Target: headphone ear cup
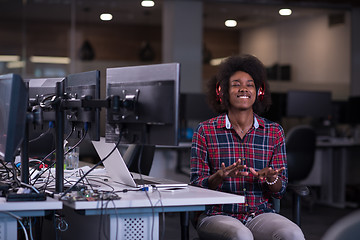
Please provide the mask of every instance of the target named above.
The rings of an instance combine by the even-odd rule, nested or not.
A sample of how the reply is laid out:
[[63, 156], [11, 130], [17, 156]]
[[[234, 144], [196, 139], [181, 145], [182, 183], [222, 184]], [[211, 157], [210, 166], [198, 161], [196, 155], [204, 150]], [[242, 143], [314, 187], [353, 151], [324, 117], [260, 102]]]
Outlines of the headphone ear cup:
[[260, 87], [258, 90], [258, 95], [257, 93], [259, 101], [262, 101], [264, 97], [265, 93], [264, 87]]
[[219, 81], [216, 85], [216, 101], [221, 104], [222, 103], [221, 94], [221, 87]]

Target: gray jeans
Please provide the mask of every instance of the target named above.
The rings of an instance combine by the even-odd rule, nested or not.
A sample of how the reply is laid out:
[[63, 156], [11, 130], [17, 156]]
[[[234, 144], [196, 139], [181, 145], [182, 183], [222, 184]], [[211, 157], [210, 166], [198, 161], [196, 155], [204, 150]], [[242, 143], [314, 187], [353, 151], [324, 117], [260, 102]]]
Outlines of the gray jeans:
[[240, 221], [232, 217], [222, 215], [208, 216], [204, 214], [201, 215], [198, 220], [197, 229], [198, 234], [201, 239], [213, 240], [251, 240], [255, 239], [260, 240], [301, 240], [305, 239], [301, 229], [293, 222], [277, 213], [263, 213], [248, 221], [245, 225]]

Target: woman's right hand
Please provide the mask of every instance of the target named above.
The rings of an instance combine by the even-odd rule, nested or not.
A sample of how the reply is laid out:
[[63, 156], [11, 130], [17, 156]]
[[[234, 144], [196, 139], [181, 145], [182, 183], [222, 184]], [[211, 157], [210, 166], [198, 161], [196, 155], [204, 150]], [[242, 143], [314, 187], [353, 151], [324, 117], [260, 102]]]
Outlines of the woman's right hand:
[[246, 165], [241, 165], [241, 160], [239, 159], [238, 161], [227, 167], [226, 168], [224, 163], [221, 163], [221, 169], [220, 169], [214, 174], [210, 176], [208, 180], [209, 182], [209, 188], [212, 189], [216, 189], [219, 184], [221, 184], [226, 177], [231, 177], [248, 176], [249, 173], [247, 171], [243, 171], [241, 170], [247, 169]]
[[221, 168], [222, 169], [218, 170], [220, 175], [223, 179], [227, 177], [235, 177], [244, 176], [248, 176], [249, 173], [245, 171], [241, 171], [247, 168], [246, 165], [241, 165], [241, 161], [239, 158], [238, 161], [227, 167], [226, 168], [224, 163], [221, 163]]

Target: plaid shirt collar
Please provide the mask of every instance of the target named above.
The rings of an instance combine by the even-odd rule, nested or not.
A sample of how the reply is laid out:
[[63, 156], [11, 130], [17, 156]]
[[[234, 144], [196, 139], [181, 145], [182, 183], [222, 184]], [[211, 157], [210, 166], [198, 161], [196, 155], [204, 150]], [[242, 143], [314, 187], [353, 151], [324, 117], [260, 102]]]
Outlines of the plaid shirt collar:
[[[225, 120], [224, 122], [224, 117], [221, 117], [218, 122], [218, 126], [221, 128], [225, 127], [226, 129], [230, 129], [232, 128], [231, 123], [227, 114], [222, 116], [225, 116]], [[253, 125], [256, 130], [260, 126], [264, 127], [264, 121], [261, 119], [255, 114], [254, 115], [254, 123]]]

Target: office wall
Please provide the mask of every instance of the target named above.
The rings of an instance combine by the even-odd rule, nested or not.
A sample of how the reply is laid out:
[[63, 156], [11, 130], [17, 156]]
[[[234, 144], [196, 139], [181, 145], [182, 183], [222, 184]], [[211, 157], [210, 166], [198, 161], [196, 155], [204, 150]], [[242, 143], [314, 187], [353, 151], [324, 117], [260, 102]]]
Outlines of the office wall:
[[345, 13], [345, 23], [329, 26], [328, 16], [324, 15], [286, 21], [273, 25], [269, 25], [256, 28], [243, 30], [240, 38], [241, 44], [241, 52], [254, 54], [260, 58], [267, 67], [277, 63], [282, 65], [287, 64], [291, 65], [291, 81], [272, 81], [270, 85], [273, 92], [285, 92], [290, 89], [323, 90], [328, 90], [332, 92], [333, 99], [343, 100], [348, 98], [350, 90], [350, 61], [351, 57], [350, 38], [350, 13]]

